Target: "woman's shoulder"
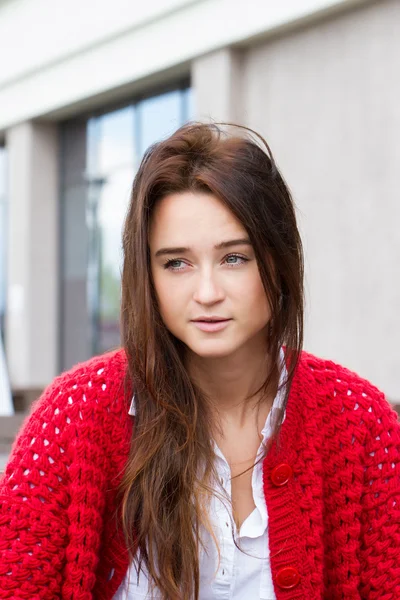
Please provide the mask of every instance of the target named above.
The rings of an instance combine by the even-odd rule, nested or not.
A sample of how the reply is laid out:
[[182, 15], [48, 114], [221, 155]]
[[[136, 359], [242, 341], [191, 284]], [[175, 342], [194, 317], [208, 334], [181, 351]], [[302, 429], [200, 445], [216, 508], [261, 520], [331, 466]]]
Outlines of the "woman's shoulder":
[[76, 463], [76, 456], [83, 453], [78, 447], [101, 441], [101, 446], [105, 453], [116, 445], [123, 446], [131, 423], [128, 414], [129, 394], [125, 382], [127, 362], [123, 350], [116, 350], [78, 364], [55, 378], [34, 403], [15, 440], [2, 484], [6, 486], [7, 476], [13, 483], [16, 479], [24, 481], [29, 473], [40, 472], [44, 481], [44, 474], [55, 470], [66, 481], [69, 467], [72, 463]]
[[78, 386], [83, 385], [96, 385], [105, 380], [119, 380], [124, 378], [127, 366], [127, 361], [124, 349], [120, 348], [93, 357], [85, 361], [76, 364], [56, 377], [53, 381], [51, 385], [61, 387], [74, 385]]
[[303, 351], [301, 354], [299, 363], [305, 368], [313, 374], [313, 376], [318, 383], [323, 384], [331, 381], [335, 381], [338, 383], [344, 383], [350, 386], [353, 385], [361, 385], [362, 387], [371, 388], [376, 391], [378, 390], [371, 382], [354, 371], [337, 362], [327, 358], [317, 356], [307, 351]]
[[67, 398], [67, 404], [82, 403], [89, 405], [94, 401], [98, 406], [100, 398], [105, 405], [110, 401], [115, 401], [124, 391], [125, 379], [127, 364], [125, 353], [123, 349], [117, 349], [91, 358], [83, 362], [78, 363], [68, 370], [55, 377], [45, 390], [40, 398], [33, 405], [33, 410], [43, 403], [47, 403], [51, 400], [55, 402], [60, 402], [60, 397]]
[[311, 383], [316, 403], [320, 410], [329, 412], [332, 417], [336, 416], [353, 421], [358, 421], [363, 424], [378, 419], [383, 415], [393, 423], [397, 421], [397, 414], [386, 399], [384, 392], [374, 385], [371, 381], [352, 370], [332, 360], [319, 357], [304, 351], [301, 356], [299, 363], [299, 373]]
[[124, 427], [126, 426], [129, 400], [129, 391], [126, 387], [125, 380], [127, 361], [123, 350], [116, 350], [77, 364], [67, 371], [60, 374], [50, 383], [37, 400], [33, 402], [31, 409], [25, 420], [13, 445], [12, 455], [14, 459], [19, 452], [29, 448], [29, 453], [35, 455], [34, 448], [39, 444], [41, 450], [48, 450], [54, 440], [62, 447], [71, 445], [71, 440], [84, 437], [89, 429], [106, 429], [109, 423], [109, 427], [116, 427], [118, 422]]

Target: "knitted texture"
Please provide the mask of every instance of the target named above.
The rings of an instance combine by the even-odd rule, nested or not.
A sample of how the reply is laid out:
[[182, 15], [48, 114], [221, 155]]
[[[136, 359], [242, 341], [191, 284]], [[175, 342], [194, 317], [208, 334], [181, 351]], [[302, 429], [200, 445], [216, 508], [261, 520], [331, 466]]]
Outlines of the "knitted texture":
[[[290, 393], [279, 446], [273, 445], [263, 464], [264, 490], [269, 519], [269, 540], [272, 576], [277, 600], [394, 600], [400, 598], [400, 427], [397, 416], [379, 391], [369, 383], [339, 365], [303, 353]], [[35, 404], [14, 445], [8, 465], [0, 483], [0, 598], [39, 600], [111, 600], [127, 572], [128, 556], [116, 515], [116, 493], [128, 456], [133, 420], [128, 412], [132, 390], [125, 388], [126, 359], [122, 350], [93, 359], [58, 377]]]

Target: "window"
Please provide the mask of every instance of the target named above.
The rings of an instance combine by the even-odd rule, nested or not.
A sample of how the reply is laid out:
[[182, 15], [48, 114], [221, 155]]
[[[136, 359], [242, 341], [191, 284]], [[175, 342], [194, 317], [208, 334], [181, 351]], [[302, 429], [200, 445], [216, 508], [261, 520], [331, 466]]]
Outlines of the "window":
[[190, 88], [184, 87], [142, 99], [131, 105], [87, 119], [76, 120], [65, 123], [62, 129], [63, 165], [62, 221], [61, 226], [63, 234], [62, 268], [63, 276], [61, 287], [62, 311], [61, 369], [65, 369], [77, 362], [120, 345], [119, 315], [120, 311], [120, 281], [122, 262], [121, 236], [124, 219], [128, 205], [132, 182], [142, 156], [148, 146], [173, 132], [178, 127], [192, 117], [192, 96]]

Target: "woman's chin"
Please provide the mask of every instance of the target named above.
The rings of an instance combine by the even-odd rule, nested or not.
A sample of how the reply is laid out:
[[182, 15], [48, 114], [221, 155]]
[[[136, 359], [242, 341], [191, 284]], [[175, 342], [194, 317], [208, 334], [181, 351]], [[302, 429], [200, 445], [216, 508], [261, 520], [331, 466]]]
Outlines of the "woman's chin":
[[233, 354], [237, 348], [229, 344], [218, 342], [207, 342], [199, 344], [187, 344], [189, 351], [198, 356], [204, 358], [225, 358]]

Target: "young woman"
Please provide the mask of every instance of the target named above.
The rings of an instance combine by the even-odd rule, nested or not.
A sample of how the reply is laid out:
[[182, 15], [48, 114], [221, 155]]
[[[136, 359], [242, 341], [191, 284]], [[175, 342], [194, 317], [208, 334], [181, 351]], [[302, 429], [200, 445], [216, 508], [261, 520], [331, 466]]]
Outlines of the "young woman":
[[268, 600], [363, 599], [394, 600], [400, 598], [400, 429], [395, 413], [376, 387], [335, 363], [302, 352], [303, 314], [303, 269], [302, 250], [291, 197], [266, 143], [251, 130], [191, 123], [148, 150], [136, 175], [123, 237], [122, 320], [123, 349], [95, 358], [58, 377], [38, 400], [16, 441], [0, 489], [0, 598], [95, 600], [155, 598], [163, 600], [258, 599]]

